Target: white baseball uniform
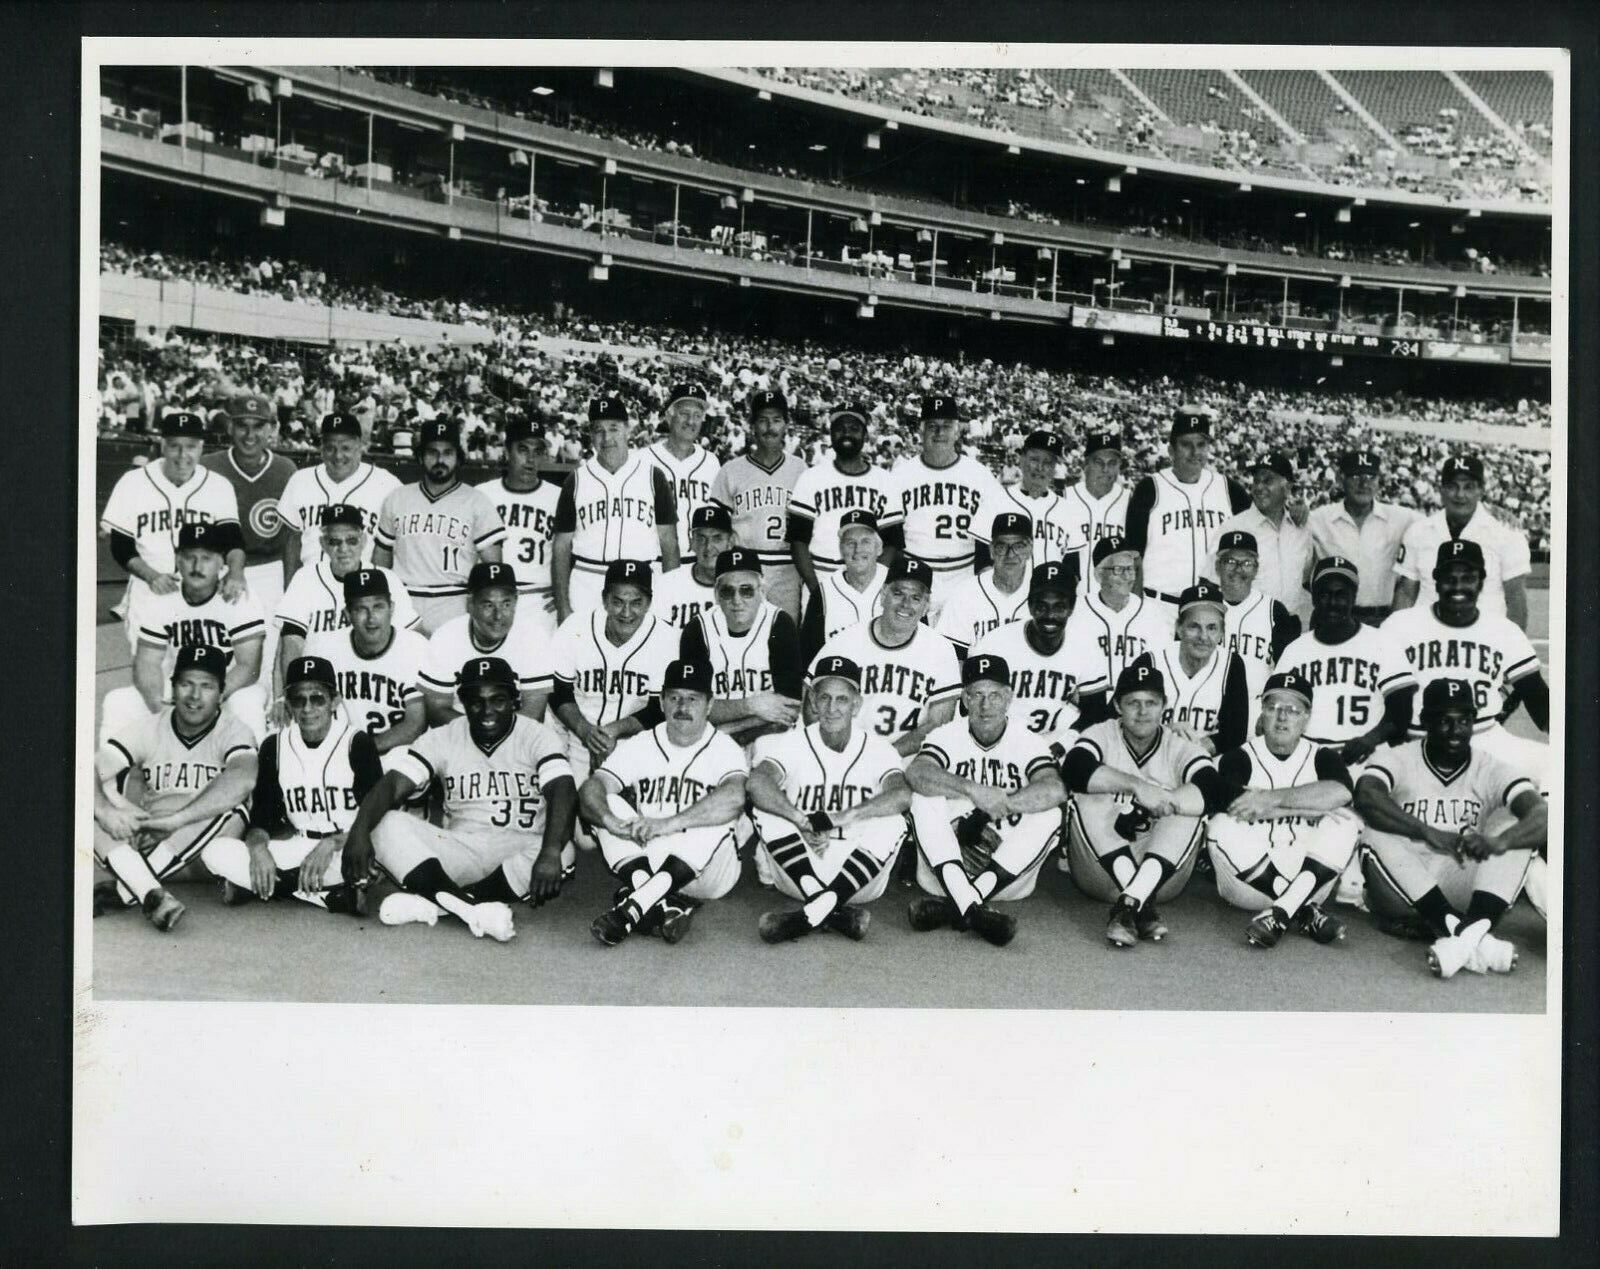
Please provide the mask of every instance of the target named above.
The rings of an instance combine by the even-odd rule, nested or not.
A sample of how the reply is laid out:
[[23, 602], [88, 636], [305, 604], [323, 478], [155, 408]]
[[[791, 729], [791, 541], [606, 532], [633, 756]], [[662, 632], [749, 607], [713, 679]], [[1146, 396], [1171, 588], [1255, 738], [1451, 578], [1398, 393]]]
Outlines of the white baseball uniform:
[[925, 561], [935, 573], [929, 620], [936, 622], [942, 611], [949, 586], [963, 571], [971, 573], [974, 556], [974, 529], [985, 505], [996, 506], [1001, 498], [1000, 484], [986, 465], [964, 454], [944, 468], [930, 467], [919, 454], [900, 459], [889, 472], [886, 485], [892, 506], [898, 495], [904, 519], [906, 552]]
[[991, 496], [984, 502], [972, 523], [972, 539], [987, 546], [991, 545], [994, 518], [999, 514], [1014, 513], [1029, 516], [1033, 527], [1032, 565], [1065, 560], [1077, 553], [1082, 544], [1073, 521], [1072, 508], [1064, 496], [1051, 489], [1035, 497], [1024, 493], [1020, 485], [1009, 487], [996, 483]]
[[755, 551], [763, 566], [763, 581], [767, 597], [797, 620], [800, 614], [800, 581], [787, 540], [788, 512], [795, 486], [809, 468], [798, 455], [785, 454], [771, 470], [758, 463], [749, 451], [730, 460], [720, 470], [712, 485], [711, 500], [730, 512], [738, 545]]
[[[561, 625], [554, 640], [544, 645], [541, 664], [554, 681], [570, 689], [581, 716], [598, 727], [639, 713], [659, 691], [666, 668], [678, 655], [681, 631], [649, 613], [633, 636], [618, 647], [605, 636], [606, 615], [602, 609], [583, 613], [576, 612]], [[565, 742], [570, 763], [578, 779], [586, 776], [591, 766], [587, 748], [552, 716], [552, 724]]]
[[466, 579], [484, 550], [501, 543], [507, 534], [499, 512], [487, 496], [476, 487], [458, 483], [436, 496], [417, 481], [392, 491], [381, 505], [376, 543], [393, 552], [394, 567], [419, 610], [423, 632], [430, 634], [447, 621], [466, 612]]
[[[289, 583], [273, 618], [280, 635], [289, 634], [307, 638], [320, 633], [348, 629], [350, 623], [346, 609], [342, 579], [335, 577], [328, 561], [320, 560], [316, 564], [299, 569]], [[396, 628], [414, 629], [420, 620], [414, 606], [398, 575], [389, 569], [379, 569], [369, 564], [364, 567], [382, 572], [388, 585], [393, 609], [392, 622]]]
[[796, 520], [806, 522], [802, 534], [809, 528], [809, 537], [805, 537], [818, 578], [841, 570], [843, 565], [839, 533], [841, 517], [850, 510], [869, 511], [877, 520], [879, 532], [900, 525], [904, 516], [899, 501], [890, 497], [882, 470], [871, 465], [861, 474], [842, 473], [833, 460], [804, 470], [796, 481], [788, 507], [789, 541], [795, 540]]
[[1092, 551], [1095, 544], [1104, 537], [1124, 534], [1130, 488], [1119, 480], [1114, 483], [1103, 498], [1094, 498], [1083, 479], [1065, 488], [1062, 498], [1067, 505], [1066, 518], [1071, 530], [1073, 543], [1080, 558], [1079, 577], [1086, 583], [1092, 575]]
[[391, 472], [370, 463], [359, 462], [350, 476], [341, 482], [330, 478], [325, 463], [300, 469], [289, 478], [278, 506], [279, 515], [300, 538], [302, 566], [308, 566], [324, 559], [321, 541], [321, 519], [325, 506], [354, 505], [361, 511], [368, 540], [362, 559], [362, 565], [370, 565], [373, 538], [377, 531], [383, 500], [402, 483]]
[[1131, 491], [1126, 513], [1126, 538], [1130, 547], [1143, 553], [1143, 587], [1175, 606], [1181, 592], [1201, 579], [1210, 563], [1222, 524], [1251, 503], [1242, 487], [1213, 468], [1203, 468], [1194, 484], [1179, 481], [1169, 465], [1142, 479]]
[[1427, 610], [1438, 598], [1432, 575], [1440, 545], [1452, 540], [1470, 540], [1481, 546], [1486, 575], [1478, 609], [1486, 615], [1504, 616], [1506, 612], [1504, 584], [1531, 572], [1530, 548], [1525, 533], [1498, 521], [1481, 504], [1458, 534], [1450, 533], [1443, 510], [1415, 519], [1405, 531], [1393, 570], [1399, 576], [1417, 582], [1420, 588], [1414, 607]]
[[686, 458], [680, 459], [673, 454], [664, 438], [640, 451], [648, 461], [661, 470], [670, 482], [676, 502], [679, 552], [686, 562], [690, 552], [690, 526], [694, 510], [711, 503], [713, 484], [721, 467], [720, 461], [709, 450], [699, 446]]
[[995, 583], [993, 568], [976, 575], [964, 576], [951, 584], [946, 605], [935, 626], [962, 654], [990, 632], [1007, 623], [1024, 619], [1028, 616], [1028, 597], [1029, 575], [1025, 573], [1018, 587], [1009, 594], [1003, 593]]
[[967, 656], [998, 655], [1008, 663], [1013, 694], [1012, 709], [1016, 718], [1035, 736], [1048, 738], [1076, 725], [1079, 717], [1082, 698], [1110, 689], [1098, 649], [1086, 642], [1072, 643], [1065, 638], [1055, 653], [1040, 652], [1029, 639], [1030, 620], [1018, 620], [1002, 625], [974, 643]]
[[553, 664], [551, 660], [551, 643], [539, 619], [524, 614], [520, 600], [510, 629], [500, 642], [491, 646], [481, 644], [472, 629], [470, 612], [448, 621], [430, 636], [420, 673], [420, 682], [424, 691], [454, 694], [459, 686], [460, 672], [467, 661], [487, 656], [503, 658], [517, 675], [519, 690], [526, 696], [551, 690], [553, 683]]
[[560, 486], [543, 479], [530, 491], [511, 491], [502, 478], [496, 478], [476, 485], [497, 509], [506, 532], [501, 559], [511, 566], [517, 578], [517, 589], [526, 604], [531, 595], [550, 604], [550, 628], [554, 629], [552, 554], [556, 507], [560, 493]]
[[372, 735], [404, 721], [407, 707], [422, 696], [421, 676], [431, 642], [415, 631], [395, 628], [385, 649], [369, 657], [356, 651], [349, 629], [316, 635], [307, 640], [302, 655], [323, 657], [332, 664], [345, 712], [354, 726]]
[[1131, 595], [1120, 610], [1114, 610], [1096, 593], [1085, 592], [1081, 597], [1068, 620], [1064, 642], [1078, 648], [1092, 645], [1102, 658], [1102, 671], [1107, 682], [1114, 685], [1124, 668], [1142, 655], [1166, 646], [1174, 637], [1172, 611], [1167, 605], [1138, 593]]
[[861, 726], [892, 743], [921, 724], [924, 709], [960, 695], [960, 663], [949, 640], [921, 623], [906, 642], [896, 645], [885, 644], [875, 633], [875, 621], [867, 621], [848, 628], [826, 641], [811, 667], [824, 657], [841, 656], [854, 661], [862, 670], [863, 707], [858, 719]]
[[819, 579], [819, 592], [823, 606], [824, 640], [830, 639], [849, 627], [868, 621], [877, 615], [878, 600], [887, 577], [887, 567], [879, 563], [864, 590], [858, 590], [848, 582], [843, 569]]
[[713, 581], [702, 583], [694, 577], [694, 561], [692, 557], [685, 559], [680, 567], [663, 574], [654, 580], [651, 604], [651, 610], [669, 625], [682, 629], [699, 614], [715, 610], [717, 606]]
[[1219, 645], [1192, 675], [1183, 670], [1180, 642], [1172, 642], [1139, 659], [1163, 673], [1167, 687], [1163, 725], [1181, 724], [1213, 738], [1218, 750], [1241, 745], [1250, 733], [1254, 714], [1246, 669], [1238, 655]]
[[568, 474], [559, 491], [554, 532], [571, 534], [572, 560], [569, 588], [572, 615], [585, 614], [600, 605], [607, 565], [618, 558], [651, 562], [658, 577], [661, 554], [660, 525], [675, 523], [679, 518], [669, 477], [641, 452], [634, 452], [614, 474], [592, 457]]
[[1384, 630], [1359, 623], [1354, 636], [1337, 644], [1325, 643], [1316, 633], [1304, 633], [1284, 650], [1275, 668], [1280, 672], [1298, 671], [1313, 687], [1313, 701], [1305, 737], [1318, 744], [1338, 746], [1371, 730], [1382, 717], [1387, 696], [1416, 686], [1417, 680], [1402, 650]]

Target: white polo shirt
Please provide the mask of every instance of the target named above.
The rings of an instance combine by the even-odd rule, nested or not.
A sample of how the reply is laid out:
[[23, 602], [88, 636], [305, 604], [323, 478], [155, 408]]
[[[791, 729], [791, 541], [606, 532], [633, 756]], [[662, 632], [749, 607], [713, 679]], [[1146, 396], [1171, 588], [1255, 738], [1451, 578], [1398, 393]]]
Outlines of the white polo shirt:
[[1458, 535], [1450, 535], [1443, 510], [1416, 520], [1406, 531], [1394, 569], [1396, 575], [1416, 581], [1421, 585], [1415, 606], [1426, 609], [1436, 601], [1437, 595], [1432, 576], [1440, 545], [1454, 538], [1476, 542], [1482, 548], [1486, 572], [1485, 584], [1478, 605], [1479, 612], [1503, 617], [1506, 613], [1504, 585], [1506, 581], [1525, 576], [1531, 571], [1530, 551], [1525, 533], [1496, 521], [1481, 504]]
[[1316, 559], [1337, 555], [1351, 560], [1357, 567], [1359, 576], [1356, 606], [1363, 608], [1386, 607], [1392, 603], [1396, 563], [1405, 533], [1420, 516], [1414, 509], [1375, 500], [1369, 513], [1359, 525], [1341, 500], [1314, 508], [1309, 514], [1307, 527], [1311, 536]]
[[[1313, 549], [1311, 535], [1307, 527], [1296, 526], [1285, 510], [1280, 525], [1275, 526], [1253, 505], [1223, 523], [1212, 536], [1213, 548], [1225, 533], [1238, 530], [1251, 533], [1257, 541], [1259, 566], [1254, 587], [1263, 594], [1279, 601], [1305, 624], [1309, 621], [1311, 606], [1310, 595], [1305, 586]], [[1212, 577], [1217, 577], [1214, 548], [1209, 563]]]

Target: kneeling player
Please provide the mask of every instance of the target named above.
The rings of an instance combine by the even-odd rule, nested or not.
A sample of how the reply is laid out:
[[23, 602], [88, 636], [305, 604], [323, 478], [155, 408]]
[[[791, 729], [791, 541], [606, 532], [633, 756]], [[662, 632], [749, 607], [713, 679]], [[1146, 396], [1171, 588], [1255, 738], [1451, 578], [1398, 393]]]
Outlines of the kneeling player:
[[637, 929], [658, 934], [669, 944], [682, 940], [698, 902], [720, 898], [736, 884], [740, 870], [734, 825], [745, 805], [746, 768], [739, 744], [710, 725], [711, 669], [707, 662], [671, 661], [663, 675], [661, 702], [665, 722], [621, 742], [604, 758], [580, 790], [583, 817], [593, 826], [607, 867], [623, 882], [614, 906], [595, 919], [590, 930], [602, 944], [615, 946]]
[[290, 662], [284, 678], [289, 724], [263, 741], [245, 838], [219, 837], [204, 848], [201, 857], [208, 870], [222, 879], [223, 902], [229, 906], [290, 895], [329, 911], [366, 915], [365, 887], [344, 882], [341, 854], [347, 832], [363, 799], [384, 775], [373, 737], [352, 725], [341, 708], [334, 666], [324, 658], [303, 655]]
[[912, 815], [919, 852], [917, 880], [926, 895], [911, 902], [908, 914], [913, 930], [925, 931], [948, 925], [959, 930], [973, 929], [993, 945], [1004, 946], [1015, 935], [1016, 919], [989, 906], [989, 902], [1024, 899], [1034, 890], [1040, 865], [1058, 842], [1064, 790], [1048, 740], [1028, 730], [1021, 715], [1008, 717], [1013, 697], [1010, 666], [1002, 656], [975, 651], [964, 663], [962, 697], [968, 717], [955, 719], [930, 732], [906, 772], [913, 791]]
[[1258, 911], [1246, 930], [1250, 944], [1269, 949], [1292, 927], [1323, 945], [1344, 938], [1344, 924], [1321, 909], [1354, 854], [1359, 826], [1354, 816], [1343, 811], [1353, 799], [1350, 772], [1336, 750], [1320, 746], [1304, 738], [1313, 705], [1313, 687], [1302, 674], [1292, 671], [1268, 676], [1262, 695], [1262, 735], [1218, 756], [1217, 767], [1227, 809], [1211, 817], [1208, 830], [1219, 895], [1233, 905]]
[[230, 827], [235, 833], [244, 830], [243, 804], [256, 781], [257, 747], [249, 730], [237, 716], [222, 709], [222, 694], [227, 675], [227, 656], [216, 646], [193, 644], [179, 648], [172, 677], [172, 706], [109, 735], [97, 753], [94, 804], [96, 858], [116, 879], [94, 887], [95, 916], [137, 902], [158, 930], [170, 931], [186, 908], [160, 884], [177, 876], [212, 839]]
[[[576, 803], [575, 787], [562, 745], [550, 729], [521, 714], [517, 673], [501, 658], [481, 657], [461, 667], [458, 692], [466, 715], [422, 734], [364, 799], [347, 836], [344, 853], [344, 877], [355, 884], [369, 875], [373, 858], [404, 890], [385, 899], [378, 913], [384, 924], [435, 923], [441, 909], [460, 918], [475, 936], [507, 941], [515, 934], [510, 903], [527, 899], [536, 906], [557, 896], [562, 886], [562, 848], [570, 838]], [[435, 779], [443, 787], [444, 825], [438, 828], [414, 816], [387, 814]]]
[[[1369, 908], [1394, 932], [1417, 920], [1433, 940], [1427, 960], [1434, 973], [1446, 979], [1464, 967], [1476, 972], [1511, 972], [1517, 961], [1516, 947], [1488, 932], [1517, 897], [1535, 853], [1546, 845], [1546, 806], [1533, 780], [1472, 743], [1476, 704], [1471, 684], [1465, 679], [1440, 678], [1424, 687], [1420, 720], [1426, 731], [1424, 738], [1380, 752], [1367, 765], [1355, 788], [1356, 806], [1366, 823], [1363, 855]], [[1497, 834], [1485, 834], [1480, 825], [1503, 806], [1516, 820]]]
[[1141, 939], [1160, 941], [1168, 931], [1154, 903], [1175, 898], [1188, 883], [1203, 835], [1201, 815], [1222, 808], [1220, 784], [1212, 760], [1196, 742], [1161, 724], [1167, 698], [1163, 673], [1140, 660], [1122, 670], [1113, 697], [1118, 716], [1088, 727], [1064, 754], [1061, 774], [1075, 796], [1068, 817], [1068, 871], [1075, 884], [1089, 897], [1113, 903], [1106, 931], [1107, 942], [1116, 947], [1131, 947]]
[[905, 834], [904, 815], [911, 805], [911, 793], [902, 770], [902, 759], [885, 739], [854, 726], [862, 705], [860, 667], [846, 657], [823, 657], [815, 667], [807, 693], [815, 723], [756, 741], [749, 791], [763, 852], [773, 866], [775, 888], [804, 906], [762, 915], [758, 933], [768, 944], [798, 938], [823, 925], [856, 940], [863, 938], [870, 915], [864, 905], [882, 896]]

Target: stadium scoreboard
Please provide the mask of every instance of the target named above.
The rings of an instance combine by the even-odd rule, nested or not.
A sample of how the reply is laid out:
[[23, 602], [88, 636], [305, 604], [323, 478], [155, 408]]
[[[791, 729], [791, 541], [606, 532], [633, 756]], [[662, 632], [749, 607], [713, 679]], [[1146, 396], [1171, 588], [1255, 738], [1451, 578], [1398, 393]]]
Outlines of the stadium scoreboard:
[[1166, 316], [1162, 320], [1162, 333], [1164, 337], [1255, 348], [1317, 353], [1351, 353], [1415, 358], [1423, 355], [1422, 341], [1346, 331], [1310, 330], [1263, 323], [1223, 321]]

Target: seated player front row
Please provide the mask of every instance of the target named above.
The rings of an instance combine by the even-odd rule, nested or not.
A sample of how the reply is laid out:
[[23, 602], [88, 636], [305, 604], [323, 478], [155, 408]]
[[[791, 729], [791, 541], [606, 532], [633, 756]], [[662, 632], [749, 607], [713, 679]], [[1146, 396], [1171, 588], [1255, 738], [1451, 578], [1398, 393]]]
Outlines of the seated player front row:
[[[1214, 759], [1160, 722], [1166, 689], [1159, 669], [1130, 665], [1115, 685], [1115, 714], [1066, 743], [1036, 736], [1011, 720], [1010, 668], [999, 655], [970, 656], [963, 670], [964, 715], [934, 729], [908, 764], [885, 740], [859, 727], [861, 669], [845, 656], [823, 657], [806, 687], [814, 723], [757, 740], [749, 764], [740, 745], [710, 724], [711, 668], [699, 660], [674, 661], [663, 680], [660, 724], [617, 745], [579, 789], [554, 732], [521, 714], [516, 672], [494, 656], [465, 662], [458, 688], [465, 715], [420, 736], [385, 772], [370, 736], [345, 721], [332, 665], [318, 656], [297, 657], [285, 675], [289, 722], [257, 750], [247, 728], [220, 707], [227, 666], [218, 650], [198, 645], [181, 651], [172, 676], [173, 706], [108, 739], [97, 757], [96, 856], [115, 879], [96, 888], [96, 913], [137, 902], [160, 930], [172, 929], [184, 906], [161, 885], [199, 857], [222, 880], [225, 903], [293, 896], [337, 912], [365, 913], [367, 884], [379, 868], [401, 886], [379, 909], [388, 925], [458, 916], [476, 936], [513, 937], [512, 903], [555, 898], [568, 873], [562, 861], [580, 811], [621, 887], [592, 930], [608, 946], [641, 931], [679, 942], [699, 904], [726, 894], [740, 877], [737, 825], [749, 804], [777, 889], [800, 906], [762, 916], [760, 936], [777, 943], [825, 926], [859, 940], [902, 846], [914, 842], [921, 897], [908, 911], [913, 928], [972, 930], [998, 946], [1015, 936], [1016, 918], [992, 906], [1031, 895], [1042, 864], [1063, 843], [1071, 877], [1082, 892], [1112, 904], [1106, 938], [1120, 948], [1167, 934], [1158, 906], [1183, 890], [1207, 835], [1222, 896], [1251, 911], [1248, 941], [1270, 948], [1291, 928], [1326, 944], [1344, 933], [1322, 906], [1361, 838], [1373, 911], [1427, 936], [1435, 973], [1510, 971], [1516, 952], [1488, 930], [1516, 899], [1545, 834], [1545, 806], [1534, 783], [1473, 743], [1474, 695], [1462, 680], [1438, 679], [1423, 694], [1425, 737], [1378, 753], [1355, 781], [1338, 755], [1303, 738], [1314, 689], [1298, 672], [1272, 675], [1263, 692], [1263, 735]], [[432, 784], [442, 790], [443, 820], [437, 827], [407, 808]]]

